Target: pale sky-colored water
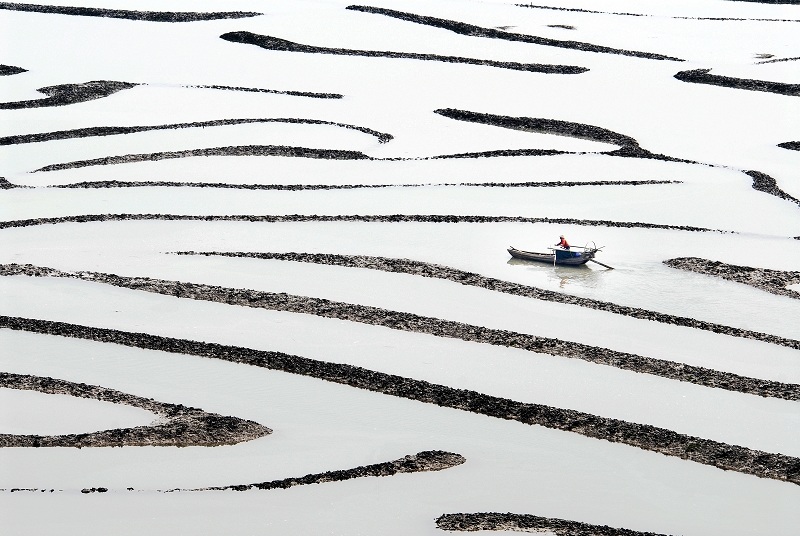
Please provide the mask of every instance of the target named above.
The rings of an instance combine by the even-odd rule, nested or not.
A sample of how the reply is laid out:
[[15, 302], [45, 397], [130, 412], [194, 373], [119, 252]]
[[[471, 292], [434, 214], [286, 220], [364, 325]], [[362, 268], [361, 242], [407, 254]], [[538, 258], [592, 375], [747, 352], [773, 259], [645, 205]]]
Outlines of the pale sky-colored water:
[[[142, 84], [109, 97], [69, 106], [0, 111], [0, 136], [103, 126], [148, 125], [236, 118], [305, 118], [355, 125], [394, 135], [385, 145], [363, 132], [327, 125], [263, 124], [177, 130], [0, 146], [0, 176], [29, 189], [1, 190], [0, 221], [95, 214], [412, 215], [511, 216], [588, 219], [706, 227], [710, 232], [548, 224], [296, 223], [117, 221], [0, 229], [0, 261], [301, 294], [579, 342], [766, 379], [800, 383], [798, 352], [786, 347], [505, 295], [443, 281], [374, 271], [274, 261], [169, 255], [184, 250], [336, 253], [413, 259], [552, 290], [800, 340], [800, 301], [714, 278], [667, 268], [662, 261], [683, 255], [778, 270], [799, 270], [798, 205], [754, 189], [745, 169], [767, 173], [786, 192], [798, 198], [797, 153], [776, 146], [798, 138], [796, 97], [683, 82], [673, 77], [679, 70], [712, 69], [711, 74], [797, 84], [797, 62], [758, 64], [757, 55], [797, 56], [797, 22], [687, 20], [674, 17], [800, 19], [796, 6], [708, 0], [653, 2], [571, 0], [557, 6], [652, 15], [643, 17], [522, 8], [509, 2], [381, 0], [374, 5], [532, 35], [677, 56], [686, 62], [662, 61], [474, 37], [378, 15], [345, 10], [347, 1], [138, 2], [110, 0], [102, 6], [119, 9], [260, 11], [260, 17], [174, 24], [0, 10], [0, 30], [9, 46], [2, 61], [28, 70], [0, 80], [0, 102], [42, 98], [36, 88], [95, 80], [116, 80]], [[9, 533], [115, 534], [252, 534], [438, 534], [434, 518], [451, 512], [517, 512], [668, 534], [701, 535], [796, 534], [800, 494], [793, 484], [739, 474], [608, 442], [395, 398], [289, 374], [183, 355], [0, 329], [0, 371], [56, 377], [257, 421], [275, 432], [255, 441], [219, 448], [0, 449], [0, 487], [55, 489], [61, 493], [0, 493], [0, 514]], [[704, 438], [799, 456], [797, 403], [711, 389], [567, 359], [315, 317], [178, 299], [69, 279], [0, 278], [0, 313], [292, 353], [500, 396], [649, 424]], [[540, 157], [420, 160], [435, 155], [526, 148], [603, 152], [607, 144], [456, 121], [432, 112], [441, 108], [584, 123], [630, 136], [653, 153], [697, 161], [700, 165], [582, 154]], [[251, 483], [382, 462], [432, 448], [464, 454], [467, 463], [442, 472], [411, 474], [268, 491], [164, 494], [156, 490]], [[581, 75], [550, 75], [438, 62], [269, 51], [218, 38], [230, 31], [250, 31], [316, 46], [423, 53], [588, 67]], [[35, 411], [21, 422], [0, 424], [0, 433], [113, 427], [145, 417], [76, 398], [56, 404], [65, 417], [54, 419], [50, 395], [14, 392], [3, 395], [4, 415]], [[248, 144], [274, 144], [359, 151], [377, 160], [344, 161], [269, 157], [203, 157], [36, 172], [41, 166], [108, 156]], [[578, 246], [594, 240], [611, 272], [597, 265], [575, 270], [509, 262], [508, 246], [542, 251], [561, 234]], [[428, 185], [374, 189], [283, 191], [193, 188], [59, 189], [46, 186], [102, 180], [285, 185]], [[670, 180], [672, 184], [519, 188], [445, 186], [453, 183], [587, 181]], [[216, 85], [343, 94], [342, 100], [188, 87]], [[80, 489], [100, 486], [112, 491], [84, 496]]]

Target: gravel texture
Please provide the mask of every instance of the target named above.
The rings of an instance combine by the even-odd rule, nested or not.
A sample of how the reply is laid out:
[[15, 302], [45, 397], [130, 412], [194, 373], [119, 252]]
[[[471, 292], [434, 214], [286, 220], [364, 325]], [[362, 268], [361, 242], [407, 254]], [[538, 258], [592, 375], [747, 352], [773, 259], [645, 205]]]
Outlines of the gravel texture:
[[361, 160], [370, 159], [366, 154], [356, 151], [308, 148], [291, 146], [261, 145], [249, 145], [245, 146], [232, 146], [196, 149], [177, 151], [170, 151], [114, 156], [49, 165], [35, 170], [33, 172], [44, 172], [87, 167], [101, 165], [110, 165], [148, 161], [154, 161], [192, 157], [225, 156], [274, 156], [340, 160]]
[[[186, 87], [191, 88], [212, 89], [228, 91], [251, 92], [277, 94], [306, 97], [325, 99], [342, 99], [344, 95], [336, 93], [326, 93], [297, 91], [275, 90], [270, 89], [243, 87], [237, 86], [214, 85], [187, 85]], [[316, 120], [306, 120], [312, 122]]]
[[6, 65], [4, 64], [0, 64], [0, 76], [8, 76], [22, 73], [23, 72], [27, 72], [27, 70], [23, 68], [15, 66]]
[[673, 268], [699, 273], [749, 285], [770, 293], [800, 299], [800, 293], [785, 287], [800, 283], [800, 271], [783, 271], [728, 264], [722, 262], [693, 257], [683, 257], [665, 260], [664, 264]]
[[800, 205], [800, 200], [788, 194], [778, 187], [775, 179], [761, 172], [751, 170], [744, 172], [753, 179], [753, 189], [790, 201], [796, 204]]
[[155, 413], [159, 421], [148, 426], [113, 429], [81, 434], [45, 435], [0, 434], [0, 447], [78, 447], [165, 446], [209, 446], [230, 445], [259, 438], [271, 433], [270, 429], [252, 421], [210, 413], [194, 408], [161, 402], [102, 387], [45, 377], [0, 372], [0, 387], [14, 389], [31, 390], [49, 394], [61, 394], [133, 406]]
[[507, 420], [574, 433], [683, 459], [726, 470], [800, 485], [800, 458], [757, 450], [678, 433], [672, 430], [593, 415], [588, 413], [538, 404], [524, 403], [469, 390], [450, 387], [344, 364], [326, 362], [283, 353], [108, 329], [66, 323], [16, 317], [0, 316], [0, 328], [91, 340], [101, 342], [217, 359], [312, 377], [322, 380], [384, 394]]
[[756, 62], [756, 64], [782, 63], [783, 62], [796, 61], [800, 60], [800, 57], [789, 57], [787, 58], [783, 58], [769, 59], [762, 61]]
[[550, 223], [566, 225], [577, 225], [622, 228], [664, 229], [694, 232], [713, 232], [726, 233], [730, 231], [717, 230], [693, 226], [656, 224], [641, 222], [620, 222], [608, 220], [593, 220], [570, 218], [564, 218], [505, 216], [439, 215], [421, 215], [398, 214], [388, 215], [212, 215], [144, 214], [88, 214], [81, 215], [0, 221], [0, 229], [64, 223], [79, 223], [113, 221], [145, 221], [152, 220], [175, 221], [238, 221], [276, 223], [291, 222], [343, 222], [388, 223], [420, 222], [429, 223], [507, 223], [511, 222], [522, 223]]
[[501, 513], [467, 513], [445, 514], [436, 519], [436, 524], [439, 529], [451, 531], [506, 531], [529, 532], [543, 532], [552, 533], [558, 536], [665, 536], [651, 532], [643, 532], [622, 528], [615, 528], [603, 525], [592, 525], [582, 522], [543, 517], [527, 514]]
[[348, 480], [356, 478], [392, 476], [396, 474], [444, 470], [460, 465], [466, 461], [464, 457], [458, 454], [442, 451], [424, 451], [413, 455], [408, 455], [397, 460], [347, 469], [307, 475], [297, 478], [291, 478], [250, 484], [221, 486], [191, 489], [178, 489], [169, 491], [201, 491], [222, 490], [245, 491], [256, 489], [260, 490], [285, 489], [296, 486]]
[[45, 98], [25, 101], [5, 102], [0, 102], [0, 109], [22, 109], [69, 105], [103, 98], [120, 91], [134, 87], [139, 84], [113, 81], [91, 81], [86, 83], [56, 85], [40, 88], [36, 91], [48, 96]]
[[800, 96], [800, 84], [793, 84], [723, 76], [710, 74], [711, 69], [696, 69], [679, 72], [673, 76], [681, 81], [694, 83], [711, 85], [729, 88], [746, 90], [767, 92], [789, 96]]
[[261, 13], [236, 11], [237, 12], [183, 12], [141, 11], [80, 7], [45, 5], [0, 2], [0, 9], [26, 12], [81, 16], [101, 17], [153, 22], [186, 22], [253, 17], [261, 15]]
[[[94, 181], [50, 186], [54, 188], [116, 188], [139, 187], [187, 187], [233, 189], [260, 190], [280, 190], [289, 191], [388, 188], [416, 188], [429, 186], [486, 187], [510, 188], [553, 187], [608, 186], [631, 186], [673, 184], [681, 183], [683, 181], [661, 180], [634, 180], [604, 181], [583, 181], [513, 182], [453, 183], [393, 184], [261, 184], [201, 183], [166, 181]], [[5, 187], [0, 177], [0, 188], [12, 188], [17, 186], [7, 182]]]

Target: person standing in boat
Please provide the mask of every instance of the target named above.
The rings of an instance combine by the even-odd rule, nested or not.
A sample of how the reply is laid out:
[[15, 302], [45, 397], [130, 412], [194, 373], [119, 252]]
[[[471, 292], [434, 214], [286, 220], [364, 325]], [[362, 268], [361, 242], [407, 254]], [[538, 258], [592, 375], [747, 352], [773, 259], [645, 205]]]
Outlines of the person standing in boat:
[[570, 246], [564, 236], [565, 235], [560, 235], [560, 241], [554, 245], [556, 245], [566, 250], [570, 250]]

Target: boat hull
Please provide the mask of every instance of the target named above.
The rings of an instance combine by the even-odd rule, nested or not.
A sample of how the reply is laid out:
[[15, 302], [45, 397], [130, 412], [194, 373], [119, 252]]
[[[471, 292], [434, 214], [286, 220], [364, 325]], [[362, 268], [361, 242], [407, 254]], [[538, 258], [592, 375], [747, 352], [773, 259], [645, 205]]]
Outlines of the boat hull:
[[585, 264], [594, 258], [594, 251], [577, 252], [562, 250], [555, 250], [558, 254], [550, 253], [544, 253], [524, 251], [511, 247], [507, 249], [511, 256], [516, 259], [560, 265], [569, 265], [576, 266]]

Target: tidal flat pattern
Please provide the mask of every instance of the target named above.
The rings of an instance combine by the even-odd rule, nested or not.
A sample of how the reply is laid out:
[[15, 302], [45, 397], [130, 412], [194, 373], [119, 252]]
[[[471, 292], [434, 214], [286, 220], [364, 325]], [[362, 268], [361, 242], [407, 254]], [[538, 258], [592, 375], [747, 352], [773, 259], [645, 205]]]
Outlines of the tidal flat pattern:
[[[800, 496], [800, 329], [798, 126], [797, 28], [796, 0], [599, 5], [583, 0], [564, 5], [471, 2], [359, 4], [289, 1], [142, 6], [125, 0], [111, 4], [65, 6], [1, 2], [0, 21], [8, 47], [0, 65], [0, 386], [13, 402], [0, 421], [0, 506], [8, 533], [173, 534], [176, 529], [197, 534], [435, 534], [481, 531], [620, 536], [796, 534]], [[149, 411], [152, 424], [60, 433], [18, 432], [12, 424], [28, 391]], [[564, 267], [549, 256], [562, 234], [574, 260], [596, 250], [596, 262]], [[548, 262], [509, 258], [512, 243]], [[71, 409], [54, 405], [47, 415], [68, 424]]]

